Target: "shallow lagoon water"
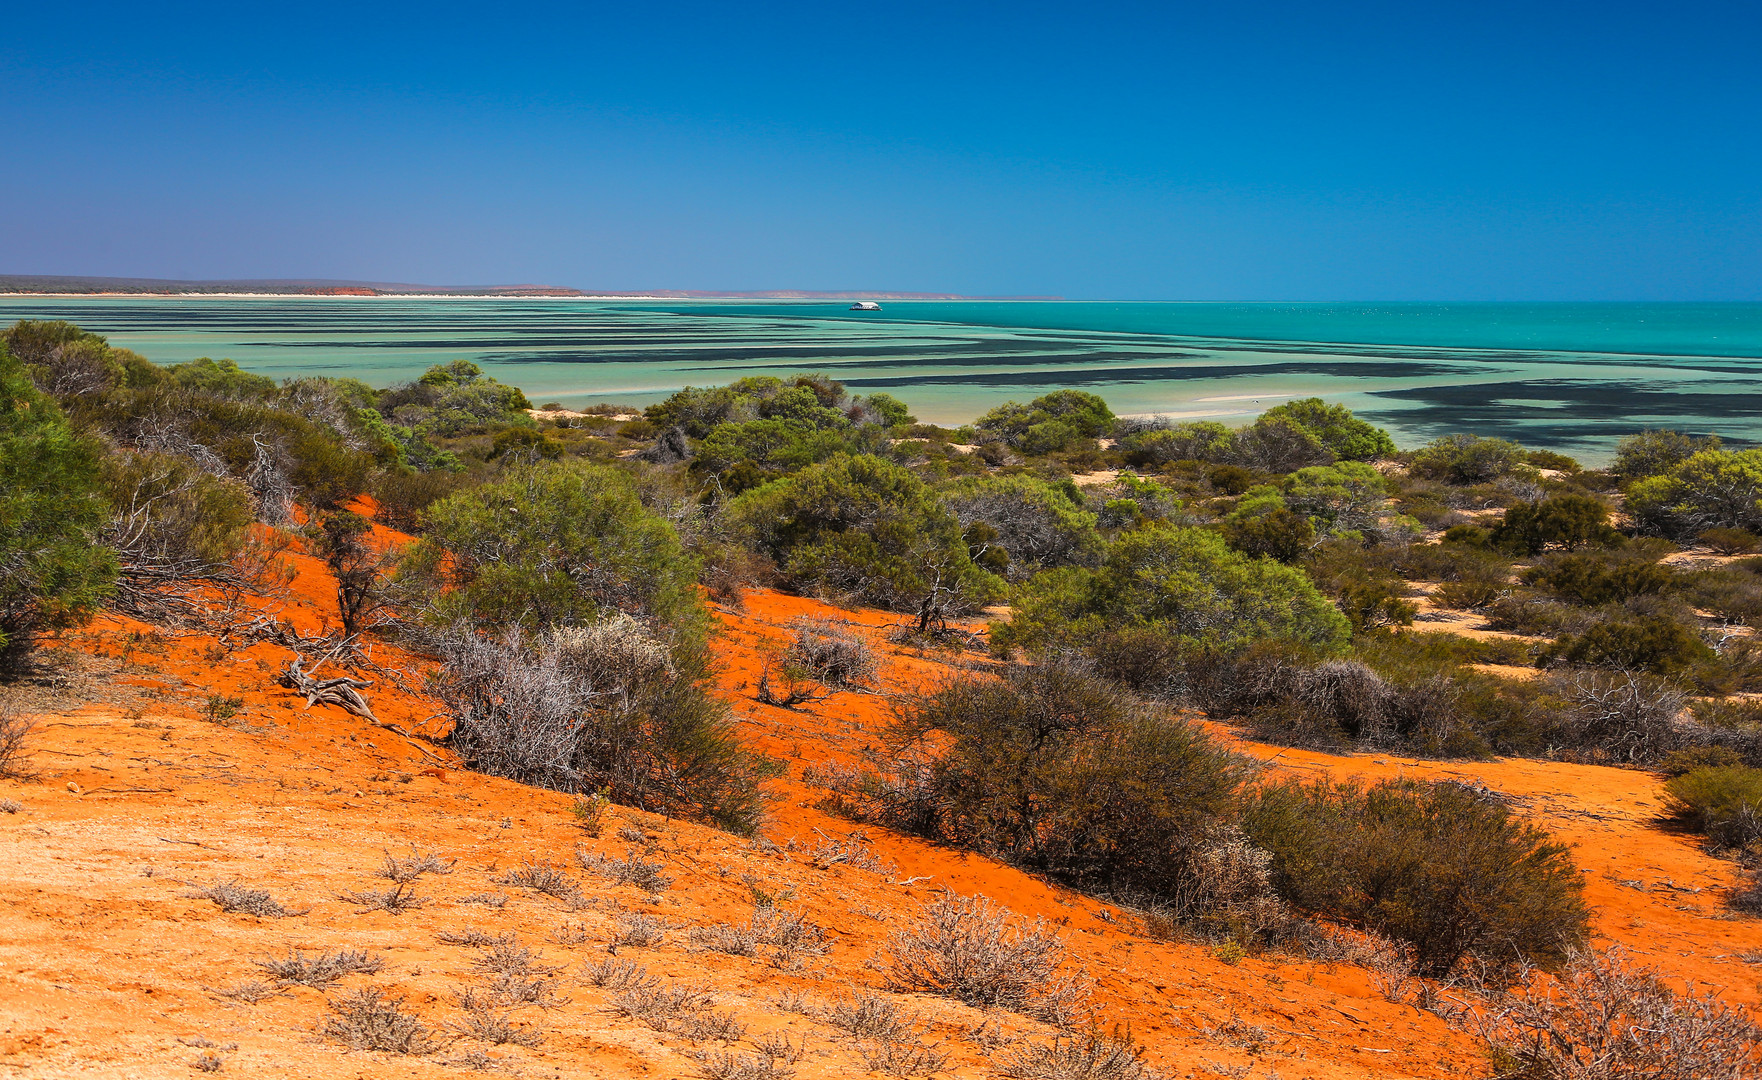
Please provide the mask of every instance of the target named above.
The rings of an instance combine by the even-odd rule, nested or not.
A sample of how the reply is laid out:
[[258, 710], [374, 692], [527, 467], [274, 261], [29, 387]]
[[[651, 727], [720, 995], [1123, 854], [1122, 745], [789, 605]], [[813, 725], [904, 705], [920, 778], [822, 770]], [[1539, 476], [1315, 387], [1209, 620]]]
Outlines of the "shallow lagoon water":
[[1117, 411], [1241, 422], [1284, 399], [1312, 395], [1343, 402], [1412, 445], [1454, 430], [1498, 434], [1600, 460], [1618, 436], [1650, 425], [1717, 433], [1736, 442], [1762, 442], [1762, 304], [1240, 304], [887, 301], [880, 313], [850, 312], [844, 302], [302, 297], [0, 297], [0, 324], [18, 318], [67, 318], [164, 364], [205, 356], [233, 358], [247, 369], [279, 378], [312, 374], [355, 377], [379, 386], [413, 379], [431, 364], [469, 358], [539, 402], [648, 404], [684, 385], [711, 385], [749, 374], [829, 373], [859, 392], [887, 391], [906, 400], [922, 420], [961, 423], [1004, 401], [1071, 386], [1102, 394]]

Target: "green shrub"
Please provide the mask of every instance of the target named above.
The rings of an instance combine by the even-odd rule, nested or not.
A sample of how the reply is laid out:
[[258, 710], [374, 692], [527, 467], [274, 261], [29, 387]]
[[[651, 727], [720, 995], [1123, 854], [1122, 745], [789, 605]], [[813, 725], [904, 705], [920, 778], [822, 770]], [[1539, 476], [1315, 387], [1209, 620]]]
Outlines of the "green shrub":
[[33, 633], [83, 623], [113, 590], [118, 568], [114, 552], [98, 543], [98, 535], [107, 517], [98, 446], [75, 433], [54, 401], [33, 386], [22, 364], [0, 345], [0, 671], [15, 665], [29, 649]]
[[117, 555], [119, 575], [110, 605], [138, 618], [154, 619], [166, 616], [168, 606], [184, 604], [193, 585], [205, 584], [231, 590], [254, 583], [252, 574], [234, 563], [246, 547], [253, 510], [251, 496], [242, 481], [213, 476], [186, 457], [160, 452], [133, 453], [120, 451], [104, 458], [102, 473], [111, 513], [101, 538]]
[[1408, 469], [1413, 476], [1458, 484], [1480, 484], [1508, 475], [1526, 462], [1527, 453], [1522, 446], [1508, 440], [1470, 435], [1453, 435], [1440, 438], [1413, 453]]
[[1417, 605], [1406, 598], [1412, 590], [1398, 578], [1387, 575], [1368, 575], [1339, 583], [1337, 601], [1341, 612], [1345, 614], [1356, 635], [1381, 627], [1411, 625], [1417, 613]]
[[986, 530], [985, 554], [1003, 556], [985, 565], [1007, 568], [1010, 579], [1019, 580], [1044, 567], [1097, 564], [1104, 546], [1097, 528], [1097, 516], [1082, 507], [1081, 494], [1027, 474], [964, 477], [940, 486], [941, 500], [956, 514], [971, 549], [975, 547], [975, 525]]
[[277, 385], [273, 379], [243, 371], [235, 361], [227, 358], [217, 362], [206, 356], [164, 369], [167, 381], [177, 388], [197, 391], [214, 396], [258, 401], [267, 399], [276, 393]]
[[914, 474], [904, 468], [871, 455], [841, 455], [738, 496], [728, 504], [728, 519], [759, 551], [773, 559], [798, 585], [917, 615], [920, 629], [929, 630], [951, 616], [975, 610], [1001, 592], [1001, 582], [974, 564], [958, 520]]
[[1396, 513], [1381, 474], [1369, 465], [1348, 461], [1336, 465], [1306, 467], [1288, 475], [1280, 484], [1279, 491], [1286, 505], [1314, 521], [1319, 532], [1326, 534], [1357, 533], [1372, 542], [1406, 541], [1419, 531], [1417, 523]]
[[1135, 627], [1152, 629], [1178, 640], [1184, 648], [1234, 650], [1264, 638], [1285, 638], [1328, 650], [1342, 648], [1349, 634], [1349, 623], [1301, 572], [1264, 558], [1252, 558], [1230, 550], [1217, 533], [1156, 522], [1122, 535], [1110, 545], [1101, 568], [1045, 571], [1018, 588], [1015, 598], [1017, 612], [1010, 624], [993, 626], [993, 642], [1002, 646], [1019, 645], [1032, 649], [1081, 647], [1106, 631]]
[[1699, 768], [1669, 780], [1665, 786], [1673, 812], [1686, 827], [1705, 834], [1723, 847], [1740, 848], [1762, 837], [1762, 769], [1724, 765]]
[[1717, 435], [1700, 438], [1667, 430], [1648, 430], [1619, 440], [1610, 472], [1627, 480], [1638, 480], [1667, 473], [1700, 452], [1720, 449], [1720, 441]]
[[1150, 426], [1127, 434], [1120, 440], [1119, 447], [1125, 454], [1127, 462], [1135, 467], [1157, 467], [1180, 461], [1212, 462], [1225, 460], [1230, 456], [1232, 435], [1230, 429], [1216, 422], [1200, 421], [1172, 426]]
[[1026, 406], [1012, 401], [988, 412], [973, 425], [979, 431], [996, 436], [1012, 448], [1027, 454], [1042, 454], [1069, 450], [1078, 443], [1097, 438], [1112, 429], [1115, 417], [1102, 398], [1077, 390], [1059, 390], [1036, 399]]
[[1647, 558], [1642, 551], [1635, 555], [1596, 552], [1581, 552], [1547, 557], [1523, 574], [1525, 583], [1544, 588], [1565, 599], [1589, 606], [1623, 602], [1639, 596], [1659, 593], [1671, 586], [1676, 576], [1669, 567]]
[[1387, 780], [1372, 787], [1323, 780], [1310, 785], [1290, 783], [1262, 787], [1247, 808], [1243, 824], [1251, 841], [1273, 854], [1274, 881], [1293, 905], [1321, 915], [1344, 918], [1411, 945], [1418, 970], [1427, 976], [1444, 977], [1471, 954], [1497, 967], [1523, 960], [1557, 968], [1588, 935], [1588, 915], [1579, 874], [1566, 847], [1515, 816], [1498, 798], [1459, 784]]
[[1593, 543], [1606, 543], [1620, 538], [1608, 524], [1609, 511], [1602, 501], [1592, 496], [1568, 493], [1553, 496], [1541, 501], [1518, 503], [1507, 510], [1501, 522], [1492, 532], [1490, 540], [1501, 547], [1522, 554], [1537, 555], [1552, 543], [1569, 551]]
[[1395, 444], [1387, 432], [1357, 418], [1343, 405], [1329, 405], [1319, 398], [1307, 398], [1292, 401], [1265, 411], [1260, 419], [1287, 422], [1311, 434], [1339, 460], [1360, 462], [1393, 456], [1396, 452]]
[[398, 578], [406, 600], [431, 624], [444, 625], [463, 620], [485, 627], [547, 627], [595, 622], [620, 611], [650, 619], [667, 632], [693, 639], [701, 633], [706, 618], [696, 592], [696, 565], [684, 551], [671, 525], [644, 508], [628, 475], [616, 468], [571, 461], [513, 467], [503, 479], [441, 498], [426, 510], [423, 540], [408, 550]]
[[1598, 614], [1580, 607], [1526, 593], [1502, 595], [1486, 606], [1485, 615], [1490, 628], [1513, 633], [1549, 637], [1578, 633], [1599, 621]]
[[1542, 650], [1537, 665], [1545, 668], [1555, 663], [1667, 674], [1676, 673], [1713, 660], [1716, 654], [1693, 632], [1676, 621], [1658, 616], [1607, 618], [1576, 635], [1566, 634]]
[[1335, 455], [1317, 434], [1291, 420], [1267, 414], [1262, 416], [1253, 424], [1235, 431], [1231, 437], [1229, 456], [1233, 462], [1270, 473], [1288, 473], [1305, 467], [1328, 465], [1334, 463]]
[[1251, 772], [1250, 763], [1213, 742], [1195, 725], [1148, 709], [1109, 683], [1058, 663], [1008, 669], [1002, 679], [964, 678], [902, 704], [892, 736], [896, 759], [906, 763], [879, 811], [887, 819], [915, 831], [1089, 888], [1167, 898], [1177, 897], [1194, 882], [1194, 860], [1209, 847], [1206, 838], [1233, 815], [1237, 790]]
[[1717, 553], [1723, 555], [1754, 554], [1762, 545], [1762, 538], [1745, 529], [1715, 527], [1702, 532], [1697, 539]]
[[1698, 745], [1674, 751], [1664, 756], [1658, 764], [1658, 771], [1668, 777], [1675, 778], [1705, 768], [1732, 768], [1747, 765], [1743, 755], [1729, 747], [1717, 745]]
[[1693, 537], [1715, 527], [1762, 532], [1762, 448], [1732, 452], [1714, 449], [1700, 451], [1662, 474], [1641, 479], [1630, 487], [1626, 507], [1636, 524], [1645, 531], [1669, 537]]
[[1240, 496], [1255, 484], [1256, 475], [1252, 470], [1237, 465], [1221, 465], [1207, 471], [1206, 480], [1213, 490], [1223, 495]]
[[1269, 557], [1283, 563], [1293, 563], [1307, 553], [1315, 539], [1316, 531], [1311, 519], [1282, 505], [1275, 506], [1265, 513], [1234, 515], [1223, 524], [1222, 533], [1230, 548], [1247, 555]]

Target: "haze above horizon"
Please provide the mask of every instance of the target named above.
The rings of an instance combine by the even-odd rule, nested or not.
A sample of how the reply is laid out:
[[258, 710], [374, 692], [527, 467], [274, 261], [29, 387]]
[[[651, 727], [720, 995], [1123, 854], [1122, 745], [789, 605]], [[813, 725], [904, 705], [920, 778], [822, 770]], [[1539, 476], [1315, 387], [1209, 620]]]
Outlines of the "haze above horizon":
[[1762, 11], [1752, 3], [1343, 5], [895, 5], [834, 12], [822, 6], [768, 5], [762, 10], [688, 3], [657, 9], [626, 5], [521, 6], [514, 15], [469, 5], [264, 8], [190, 4], [23, 8], [8, 18], [14, 47], [0, 57], [0, 107], [12, 161], [0, 177], [0, 273], [185, 279], [302, 278], [459, 283], [540, 282], [589, 290], [840, 290], [1121, 299], [1762, 300]]

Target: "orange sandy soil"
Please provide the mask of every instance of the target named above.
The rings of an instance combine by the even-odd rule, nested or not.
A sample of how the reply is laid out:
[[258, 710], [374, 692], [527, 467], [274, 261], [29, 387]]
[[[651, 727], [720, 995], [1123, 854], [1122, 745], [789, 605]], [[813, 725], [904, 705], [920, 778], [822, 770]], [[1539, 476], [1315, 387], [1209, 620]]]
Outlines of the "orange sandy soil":
[[[52, 645], [59, 678], [11, 694], [12, 708], [35, 712], [31, 780], [0, 780], [0, 797], [22, 805], [0, 816], [0, 1076], [184, 1076], [208, 1052], [231, 1074], [345, 1077], [465, 1075], [473, 1051], [519, 1076], [664, 1078], [699, 1075], [698, 1050], [752, 1052], [753, 1041], [781, 1031], [809, 1048], [795, 1068], [801, 1078], [869, 1075], [859, 1046], [830, 1025], [777, 1003], [788, 992], [825, 1004], [884, 987], [884, 942], [941, 889], [984, 894], [1022, 916], [1055, 922], [1069, 947], [1068, 965], [1095, 980], [1094, 1022], [1130, 1031], [1165, 1075], [1318, 1078], [1486, 1076], [1477, 1044], [1427, 1011], [1385, 1000], [1367, 971], [1271, 954], [1227, 964], [1204, 946], [1152, 940], [1134, 916], [989, 861], [843, 820], [814, 809], [825, 793], [801, 780], [810, 765], [855, 762], [887, 718], [889, 696], [986, 663], [980, 653], [925, 652], [886, 644], [884, 629], [897, 617], [760, 591], [722, 618], [720, 683], [749, 741], [787, 763], [762, 843], [616, 806], [595, 837], [574, 821], [570, 797], [460, 770], [446, 750], [398, 732], [439, 734], [438, 704], [419, 692], [423, 663], [381, 646], [375, 659], [407, 674], [408, 689], [382, 680], [366, 692], [385, 728], [330, 707], [312, 708], [273, 681], [290, 652], [267, 642], [237, 649], [108, 616]], [[1649, 773], [1528, 761], [1435, 764], [1385, 756], [1334, 756], [1241, 744], [1279, 770], [1462, 778], [1500, 790], [1576, 847], [1600, 934], [1673, 974], [1723, 987], [1732, 999], [1756, 1003], [1762, 927], [1721, 910], [1732, 869], [1659, 825], [1660, 783]], [[463, 1016], [452, 993], [474, 984], [474, 951], [436, 938], [467, 927], [515, 935], [558, 967], [563, 1006], [516, 1015], [547, 1038], [540, 1047], [482, 1046], [461, 1036], [424, 1058], [351, 1051], [323, 1037], [326, 995], [296, 985], [253, 1006], [218, 993], [252, 979], [274, 981], [253, 962], [289, 950], [366, 949], [385, 958], [383, 972], [346, 977], [331, 993], [373, 985], [393, 990], [442, 1034]], [[733, 1048], [654, 1031], [610, 1009], [611, 994], [580, 978], [584, 966], [605, 959], [616, 917], [629, 911], [657, 916], [668, 928], [658, 946], [616, 948], [670, 985], [704, 985], [747, 1029]], [[885, 657], [877, 687], [786, 710], [752, 699], [764, 660], [788, 642], [790, 622], [802, 615], [850, 620]], [[747, 919], [755, 885], [829, 931], [831, 951], [793, 970], [692, 947], [689, 928]], [[900, 993], [955, 1077], [994, 1076], [999, 1053], [1055, 1034], [1039, 1022]], [[373, 873], [387, 857], [417, 851], [456, 860], [452, 873], [418, 880], [426, 905], [399, 915], [361, 910], [338, 893], [390, 887]], [[296, 552], [287, 596], [261, 604], [310, 634], [323, 626], [334, 588], [320, 563]], [[580, 868], [577, 847], [622, 858], [630, 848], [664, 865], [673, 886], [653, 897]], [[233, 878], [303, 913], [279, 920], [227, 913], [191, 891]], [[567, 869], [583, 896], [572, 905], [498, 881], [533, 860]], [[881, 873], [814, 859], [816, 847], [859, 832], [890, 867]], [[223, 724], [203, 719], [203, 701], [214, 692], [244, 699], [243, 712]], [[1266, 1043], [1252, 1054], [1226, 1031], [1261, 1028]], [[500, 908], [468, 900], [483, 893], [508, 898]]]

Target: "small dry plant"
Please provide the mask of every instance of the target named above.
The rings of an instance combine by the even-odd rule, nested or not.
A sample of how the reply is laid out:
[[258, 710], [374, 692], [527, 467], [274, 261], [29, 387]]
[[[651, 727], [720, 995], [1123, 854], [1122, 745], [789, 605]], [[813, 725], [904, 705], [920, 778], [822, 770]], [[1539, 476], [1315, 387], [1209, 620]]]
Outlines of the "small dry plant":
[[800, 667], [812, 678], [830, 687], [846, 688], [864, 685], [876, 678], [879, 666], [874, 651], [867, 641], [853, 632], [847, 622], [801, 618], [794, 623], [794, 639], [786, 654], [786, 660]]
[[515, 1045], [529, 1048], [541, 1045], [546, 1040], [544, 1035], [528, 1026], [515, 1025], [508, 1010], [500, 1010], [473, 1002], [475, 1007], [466, 1010], [462, 1019], [450, 1023], [451, 1029], [459, 1035], [492, 1045]]
[[531, 976], [548, 977], [561, 971], [560, 967], [545, 964], [542, 957], [531, 949], [517, 944], [512, 934], [484, 943], [481, 947], [482, 951], [472, 964], [474, 970], [485, 975], [508, 976]]
[[378, 890], [345, 891], [338, 894], [338, 899], [361, 908], [363, 913], [372, 910], [380, 910], [394, 915], [423, 907], [428, 903], [428, 898], [415, 893], [407, 883], [399, 883], [390, 889]]
[[619, 992], [650, 989], [657, 985], [656, 979], [643, 967], [633, 962], [621, 961], [610, 957], [585, 965], [582, 978], [593, 986]]
[[290, 949], [285, 957], [274, 957], [253, 962], [285, 985], [302, 985], [322, 990], [343, 977], [355, 974], [375, 974], [384, 968], [384, 960], [361, 950], [342, 949], [315, 954]]
[[0, 778], [29, 779], [33, 775], [27, 766], [24, 751], [24, 741], [34, 730], [35, 724], [23, 717], [17, 716], [7, 711], [0, 710]]
[[284, 987], [257, 980], [250, 980], [229, 988], [211, 991], [222, 997], [251, 1004], [256, 1004], [284, 993]]
[[1482, 1036], [1492, 1046], [1496, 1063], [1504, 1074], [1578, 1080], [1644, 1076], [1647, 1080], [1742, 1080], [1762, 1075], [1762, 1031], [1744, 1008], [1723, 1002], [1716, 990], [1676, 992], [1655, 971], [1634, 963], [1618, 946], [1602, 954], [1578, 953], [1558, 979], [1532, 983], [1526, 990], [1494, 999], [1479, 1018]]
[[418, 856], [414, 850], [408, 858], [398, 859], [385, 852], [385, 864], [375, 871], [375, 875], [399, 884], [410, 883], [425, 874], [447, 875], [452, 873], [456, 860], [450, 862], [442, 859], [437, 853], [431, 852]]
[[509, 871], [497, 880], [498, 884], [522, 888], [561, 900], [570, 901], [580, 897], [580, 889], [576, 882], [561, 870], [544, 861], [531, 861], [521, 867]]
[[678, 1033], [693, 1041], [714, 1040], [733, 1042], [744, 1036], [744, 1028], [730, 1014], [712, 1009], [714, 997], [705, 987], [668, 987], [646, 985], [632, 987], [614, 994], [612, 1007], [620, 1013], [638, 1020], [656, 1031]]
[[467, 927], [459, 930], [440, 931], [436, 934], [437, 940], [444, 944], [483, 948], [516, 941], [515, 936], [511, 931], [496, 935], [492, 935], [476, 927]]
[[1269, 1046], [1270, 1038], [1265, 1029], [1243, 1019], [1234, 1012], [1230, 1017], [1217, 1026], [1205, 1025], [1206, 1036], [1213, 1042], [1243, 1050], [1252, 1055], [1260, 1054]]
[[974, 1006], [1003, 1008], [1065, 1027], [1072, 1024], [1090, 994], [1087, 981], [1061, 973], [1065, 951], [1063, 942], [1039, 919], [1029, 926], [1013, 925], [1006, 912], [982, 896], [964, 897], [946, 891], [927, 905], [913, 926], [893, 934], [887, 942], [887, 973], [890, 989], [929, 992], [951, 997]]
[[651, 894], [664, 891], [670, 887], [673, 880], [663, 874], [663, 864], [646, 862], [633, 850], [627, 849], [625, 859], [616, 859], [578, 848], [576, 861], [587, 871], [617, 883], [633, 885]]
[[904, 1077], [926, 1075], [942, 1070], [946, 1064], [947, 1055], [922, 1043], [917, 1026], [919, 1022], [917, 1015], [904, 1010], [895, 1002], [879, 995], [865, 994], [849, 1000], [837, 1003], [818, 1013], [818, 1018], [847, 1035], [860, 1041], [860, 1051], [869, 1070]]
[[842, 841], [827, 839], [812, 850], [809, 855], [816, 867], [824, 870], [836, 865], [843, 865], [879, 874], [891, 874], [897, 871], [896, 866], [878, 856], [871, 846], [854, 834]]
[[353, 1049], [405, 1054], [427, 1054], [439, 1048], [430, 1029], [419, 1017], [404, 1011], [404, 998], [386, 994], [378, 988], [370, 987], [337, 998], [329, 1003], [333, 1015], [322, 1029], [324, 1035]]
[[756, 907], [744, 924], [720, 924], [693, 928], [690, 933], [691, 943], [699, 947], [732, 955], [754, 957], [764, 955], [778, 968], [798, 967], [805, 956], [825, 954], [831, 947], [824, 931], [801, 915], [772, 906]]
[[1156, 1074], [1143, 1063], [1141, 1050], [1131, 1043], [1130, 1038], [1109, 1037], [1093, 1032], [1067, 1039], [1056, 1039], [1050, 1044], [1032, 1044], [1004, 1053], [997, 1062], [998, 1075], [1024, 1080], [1155, 1080]]
[[700, 1075], [707, 1080], [788, 1080], [795, 1076], [795, 1070], [780, 1059], [761, 1054], [757, 1055], [737, 1054], [730, 1051], [723, 1051], [717, 1054], [699, 1053]]
[[589, 836], [597, 837], [603, 825], [606, 813], [611, 803], [609, 785], [587, 795], [577, 794], [571, 806], [571, 812], [577, 822]]
[[306, 914], [310, 909], [292, 910], [284, 907], [266, 891], [242, 886], [235, 880], [221, 882], [185, 895], [210, 900], [229, 913], [247, 914], [267, 918], [288, 918]]
[[832, 690], [818, 681], [802, 665], [786, 660], [780, 663], [767, 662], [762, 669], [754, 689], [754, 698], [762, 703], [790, 710], [798, 704], [822, 701], [831, 696]]
[[502, 909], [506, 904], [509, 898], [503, 894], [475, 893], [460, 898], [454, 902], [461, 904], [467, 904], [483, 906], [495, 909]]
[[623, 914], [616, 918], [611, 944], [615, 946], [630, 946], [644, 948], [654, 947], [664, 940], [665, 926], [660, 920], [652, 916], [637, 914]]

